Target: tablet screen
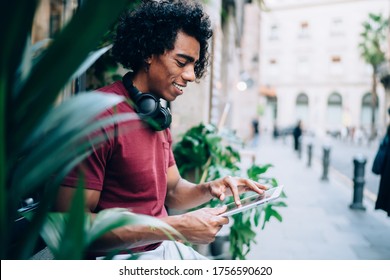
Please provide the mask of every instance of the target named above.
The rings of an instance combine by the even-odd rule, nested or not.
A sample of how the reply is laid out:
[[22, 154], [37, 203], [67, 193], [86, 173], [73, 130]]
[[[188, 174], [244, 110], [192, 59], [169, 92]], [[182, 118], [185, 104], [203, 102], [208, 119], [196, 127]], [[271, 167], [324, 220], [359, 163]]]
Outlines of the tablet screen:
[[245, 198], [241, 199], [241, 205], [237, 206], [234, 202], [227, 205], [227, 210], [226, 212], [221, 214], [221, 216], [230, 216], [237, 213], [250, 209], [267, 202], [275, 199], [280, 196], [283, 186], [279, 186], [270, 189], [266, 191], [261, 195], [257, 194], [252, 195]]

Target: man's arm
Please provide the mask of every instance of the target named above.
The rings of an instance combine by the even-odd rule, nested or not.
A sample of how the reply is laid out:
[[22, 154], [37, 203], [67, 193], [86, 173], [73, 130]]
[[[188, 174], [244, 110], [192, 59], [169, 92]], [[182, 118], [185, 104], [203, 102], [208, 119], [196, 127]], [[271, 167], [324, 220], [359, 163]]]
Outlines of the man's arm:
[[[170, 239], [163, 232], [149, 226], [139, 225], [130, 225], [115, 229], [105, 235], [94, 243], [91, 249], [92, 251], [105, 252], [116, 249], [128, 249], [151, 244]], [[71, 187], [60, 186], [58, 196], [54, 211], [64, 212], [68, 211], [71, 202], [75, 193], [76, 189]], [[86, 212], [91, 214], [92, 220], [96, 215], [94, 212], [100, 198], [100, 191], [86, 189], [85, 194]]]
[[[219, 217], [218, 215], [224, 212], [225, 208], [218, 208], [214, 209], [206, 208], [180, 215], [171, 216], [160, 219], [178, 231], [185, 237], [187, 241], [194, 243], [205, 244], [212, 242], [216, 235], [223, 225], [228, 223], [227, 217]], [[90, 249], [93, 252], [99, 252], [103, 254], [116, 249], [124, 250], [169, 240], [168, 236], [162, 231], [150, 226], [140, 225], [129, 225], [112, 230], [97, 240]], [[71, 202], [76, 189], [71, 187], [61, 186], [60, 188], [55, 210], [60, 212], [64, 212], [68, 211]], [[86, 211], [95, 217], [94, 211], [99, 200], [100, 196], [100, 191], [85, 189], [86, 207]]]
[[232, 195], [236, 204], [241, 205], [239, 194], [246, 191], [253, 191], [262, 194], [267, 187], [249, 179], [227, 176], [223, 178], [208, 182], [202, 183], [197, 185], [189, 182], [181, 177], [176, 165], [172, 165], [168, 170], [168, 191], [166, 201], [166, 206], [176, 209], [183, 210], [192, 208], [200, 205], [208, 201], [212, 198], [215, 197], [221, 200], [224, 200], [226, 196]]
[[176, 164], [168, 168], [168, 179], [167, 186], [168, 190], [166, 199], [165, 204], [169, 207], [180, 210], [190, 209], [200, 205], [212, 199], [212, 195], [207, 188], [206, 184], [201, 184], [197, 185], [186, 180], [181, 177]]

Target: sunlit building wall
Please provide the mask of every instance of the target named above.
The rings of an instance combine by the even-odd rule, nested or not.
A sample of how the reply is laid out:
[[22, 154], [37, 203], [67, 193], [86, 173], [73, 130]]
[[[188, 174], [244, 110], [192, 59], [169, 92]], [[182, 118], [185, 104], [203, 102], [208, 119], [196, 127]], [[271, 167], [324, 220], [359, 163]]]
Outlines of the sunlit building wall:
[[[370, 125], [370, 113], [371, 69], [363, 60], [359, 53], [358, 45], [361, 41], [362, 23], [368, 20], [368, 13], [381, 13], [388, 16], [390, 0], [316, 0], [306, 1], [274, 0], [265, 2], [268, 9], [263, 10], [261, 27], [262, 33], [260, 53], [261, 67], [261, 86], [276, 94], [276, 108], [269, 97], [265, 97], [267, 107], [264, 117], [263, 123], [270, 128], [276, 123], [281, 128], [295, 124], [298, 119], [303, 120], [304, 128], [323, 136], [327, 131], [334, 132], [340, 131], [345, 127], [361, 128], [368, 133]], [[383, 117], [385, 108], [383, 88], [379, 82], [377, 87], [379, 102], [376, 121], [378, 130], [383, 133], [384, 123]], [[276, 110], [275, 114], [269, 113]]]
[[[237, 84], [240, 80], [240, 74], [242, 70], [241, 64], [240, 51], [241, 39], [243, 35], [244, 7], [247, 1], [237, 0], [216, 0], [214, 1], [204, 1], [207, 12], [211, 18], [213, 31], [213, 36], [210, 42], [210, 53], [211, 51], [210, 64], [206, 77], [198, 83], [191, 83], [185, 90], [185, 94], [173, 102], [171, 106], [173, 116], [172, 131], [173, 136], [177, 139], [182, 133], [191, 127], [200, 123], [211, 123], [217, 126], [225, 127], [236, 130], [241, 127], [236, 125], [236, 119], [241, 120], [241, 124], [248, 121], [241, 119], [248, 111], [248, 107], [240, 107], [236, 99], [238, 91]], [[245, 133], [247, 134], [250, 128], [248, 123]], [[252, 108], [257, 108], [255, 103]]]
[[262, 122], [259, 109], [259, 91], [260, 79], [259, 73], [260, 67], [259, 59], [260, 37], [260, 14], [261, 12], [259, 4], [252, 0], [252, 3], [247, 3], [243, 6], [242, 33], [241, 39], [239, 45], [237, 57], [239, 61], [239, 73], [232, 79], [235, 83], [231, 87], [231, 126], [241, 138], [247, 142], [251, 139], [253, 133], [251, 124], [254, 119], [258, 119], [260, 127], [262, 127]]

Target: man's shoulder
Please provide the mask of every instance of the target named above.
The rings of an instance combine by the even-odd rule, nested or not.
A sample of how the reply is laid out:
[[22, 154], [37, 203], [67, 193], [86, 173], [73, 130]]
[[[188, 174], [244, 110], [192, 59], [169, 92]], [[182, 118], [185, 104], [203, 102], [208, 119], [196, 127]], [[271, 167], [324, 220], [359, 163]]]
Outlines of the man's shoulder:
[[126, 91], [123, 85], [120, 81], [117, 81], [109, 85], [96, 89], [96, 91], [107, 93], [112, 93], [120, 95], [126, 95]]
[[[94, 91], [110, 94], [115, 94], [128, 98], [127, 91], [121, 81], [117, 81], [113, 83], [103, 87], [97, 89]], [[122, 102], [115, 106], [115, 110], [112, 108], [106, 110], [106, 113], [112, 114], [115, 112], [134, 112], [134, 109], [126, 102]]]

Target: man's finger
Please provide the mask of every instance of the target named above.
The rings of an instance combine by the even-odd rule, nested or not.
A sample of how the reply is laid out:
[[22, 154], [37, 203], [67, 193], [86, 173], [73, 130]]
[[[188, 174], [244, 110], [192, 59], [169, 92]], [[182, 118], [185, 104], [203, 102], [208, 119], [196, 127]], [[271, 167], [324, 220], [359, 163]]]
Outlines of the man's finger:
[[239, 195], [238, 186], [233, 182], [233, 178], [231, 176], [227, 176], [229, 177], [226, 177], [226, 181], [230, 189], [234, 199], [234, 201], [237, 206], [241, 205], [241, 203]]

